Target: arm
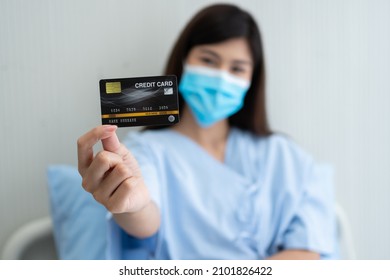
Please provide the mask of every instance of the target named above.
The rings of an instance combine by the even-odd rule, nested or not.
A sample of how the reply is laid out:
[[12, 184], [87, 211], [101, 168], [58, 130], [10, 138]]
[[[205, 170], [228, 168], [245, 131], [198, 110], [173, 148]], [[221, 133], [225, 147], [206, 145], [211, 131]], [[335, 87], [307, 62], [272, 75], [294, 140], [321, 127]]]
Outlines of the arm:
[[321, 256], [317, 253], [311, 251], [303, 250], [298, 250], [294, 249], [292, 250], [284, 250], [275, 254], [268, 258], [266, 259], [271, 260], [319, 260]]
[[114, 214], [113, 216], [116, 222], [129, 234], [136, 237], [141, 238], [146, 238], [151, 236], [156, 233], [160, 225], [160, 221], [159, 210], [156, 204], [151, 200], [144, 208], [139, 211], [135, 213], [128, 213]]
[[[149, 193], [142, 176], [140, 169], [136, 160], [123, 144], [120, 143], [116, 134], [116, 126], [103, 125], [93, 129], [78, 139], [78, 159], [79, 171], [83, 179], [82, 184], [85, 190], [91, 193], [96, 200], [107, 208], [113, 215], [118, 224], [128, 233], [136, 237], [143, 238], [153, 235], [158, 230], [160, 223], [160, 216], [158, 207], [151, 201]], [[94, 157], [93, 150], [93, 146], [100, 141], [103, 143], [103, 150]]]

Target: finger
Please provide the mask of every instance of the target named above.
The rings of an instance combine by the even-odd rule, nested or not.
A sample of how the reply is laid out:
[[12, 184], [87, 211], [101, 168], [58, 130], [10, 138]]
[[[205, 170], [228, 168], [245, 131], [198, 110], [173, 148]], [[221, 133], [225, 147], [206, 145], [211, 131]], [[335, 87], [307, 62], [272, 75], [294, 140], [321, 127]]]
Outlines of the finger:
[[83, 175], [92, 162], [93, 158], [93, 147], [98, 141], [110, 137], [113, 133], [114, 135], [117, 128], [116, 126], [106, 125], [96, 127], [85, 134], [79, 138], [77, 142], [78, 150], [78, 168], [81, 175]]
[[132, 176], [132, 173], [130, 169], [124, 164], [117, 164], [114, 168], [102, 181], [99, 188], [93, 193], [94, 196], [96, 200], [103, 204], [105, 204], [112, 195], [116, 190], [121, 183]]
[[121, 183], [111, 196], [106, 203], [107, 209], [112, 213], [135, 212], [139, 210], [144, 206], [146, 201], [150, 198], [146, 188], [142, 188], [141, 178], [132, 176]]
[[91, 164], [84, 174], [82, 184], [86, 191], [92, 193], [96, 191], [100, 186], [102, 181], [107, 175], [107, 173], [117, 165], [123, 162], [122, 158], [117, 154], [106, 151], [101, 151], [96, 155]]
[[110, 152], [117, 152], [120, 148], [120, 142], [115, 132], [108, 137], [104, 139], [102, 139], [103, 149]]
[[128, 156], [129, 152], [126, 147], [122, 144], [120, 142], [116, 133], [113, 133], [108, 137], [102, 140], [103, 149], [110, 152], [113, 152], [123, 157], [124, 158]]

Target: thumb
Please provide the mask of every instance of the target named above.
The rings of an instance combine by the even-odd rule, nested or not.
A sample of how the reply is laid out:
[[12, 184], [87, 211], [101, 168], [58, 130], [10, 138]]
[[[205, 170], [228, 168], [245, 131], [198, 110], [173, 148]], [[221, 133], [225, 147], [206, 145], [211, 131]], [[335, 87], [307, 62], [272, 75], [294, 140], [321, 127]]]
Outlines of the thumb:
[[117, 152], [119, 149], [121, 145], [116, 133], [117, 126], [113, 126], [112, 131], [106, 138], [102, 139], [101, 139], [104, 151], [105, 150], [111, 152]]

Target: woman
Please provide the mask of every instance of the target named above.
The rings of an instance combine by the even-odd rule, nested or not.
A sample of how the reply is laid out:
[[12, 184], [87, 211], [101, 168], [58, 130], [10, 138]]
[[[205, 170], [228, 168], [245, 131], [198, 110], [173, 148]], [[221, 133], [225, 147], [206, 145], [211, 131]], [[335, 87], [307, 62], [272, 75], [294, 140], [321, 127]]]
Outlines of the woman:
[[[214, 5], [201, 11], [191, 20], [178, 39], [168, 61], [166, 74], [175, 74], [179, 81], [181, 121], [172, 127], [154, 128], [142, 132], [130, 134], [124, 145], [119, 142], [115, 132], [117, 126], [98, 126], [78, 139], [79, 171], [83, 178], [83, 187], [112, 213], [113, 221], [111, 247], [114, 258], [201, 259], [312, 259], [332, 257], [334, 249], [334, 230], [332, 190], [310, 157], [287, 138], [271, 133], [267, 121], [265, 106], [265, 83], [264, 62], [260, 34], [253, 18], [246, 12], [233, 5]], [[94, 157], [92, 147], [101, 140], [104, 149]]]

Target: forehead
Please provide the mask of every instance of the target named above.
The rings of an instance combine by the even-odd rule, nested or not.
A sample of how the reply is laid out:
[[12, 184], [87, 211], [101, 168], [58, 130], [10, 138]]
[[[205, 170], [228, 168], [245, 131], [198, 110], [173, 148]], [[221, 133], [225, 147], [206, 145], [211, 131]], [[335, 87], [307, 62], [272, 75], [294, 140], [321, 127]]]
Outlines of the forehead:
[[194, 47], [190, 52], [195, 53], [208, 53], [211, 51], [219, 56], [223, 59], [239, 60], [252, 61], [252, 56], [250, 48], [248, 43], [245, 38], [234, 38], [225, 41], [213, 44], [208, 44], [198, 45]]

